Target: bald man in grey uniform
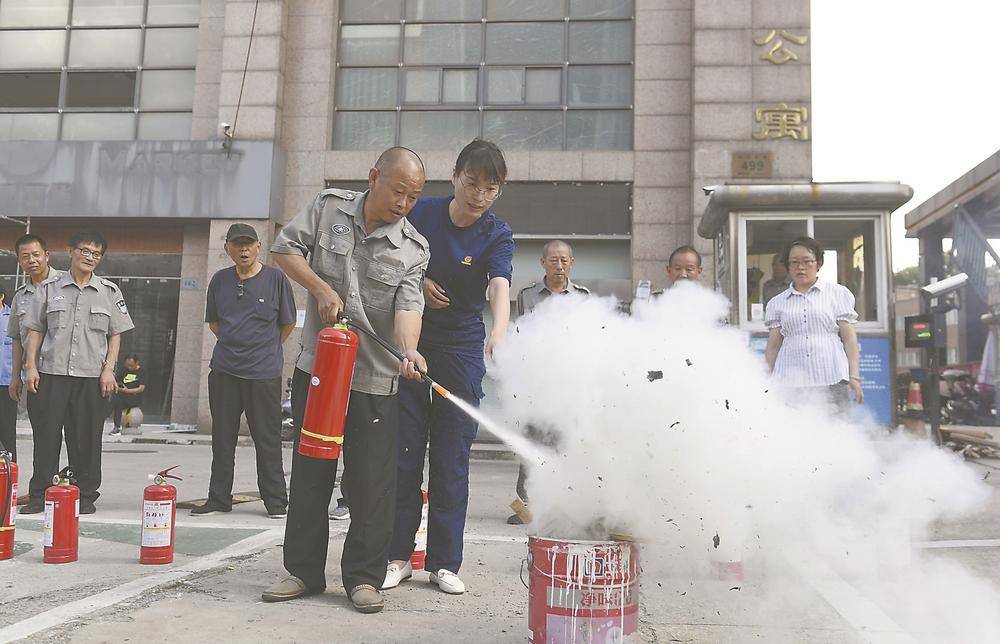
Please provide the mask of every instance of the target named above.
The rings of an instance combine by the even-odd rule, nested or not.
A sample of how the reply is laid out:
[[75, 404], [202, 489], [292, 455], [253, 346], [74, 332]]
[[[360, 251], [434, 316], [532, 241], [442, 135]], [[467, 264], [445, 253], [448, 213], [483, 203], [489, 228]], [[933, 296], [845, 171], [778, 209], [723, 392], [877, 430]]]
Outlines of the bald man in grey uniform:
[[[429, 243], [405, 219], [423, 190], [424, 166], [415, 153], [404, 148], [393, 148], [383, 153], [369, 173], [369, 189], [361, 193], [333, 188], [323, 191], [282, 229], [271, 248], [271, 256], [287, 275], [309, 291], [300, 353], [293, 376], [292, 403], [296, 426], [301, 428], [317, 336], [322, 327], [334, 323], [342, 313], [389, 342], [393, 340], [405, 359], [400, 363], [366, 335], [360, 334], [345, 428], [344, 451], [350, 463], [344, 474], [350, 494], [351, 521], [341, 560], [342, 583], [355, 609], [368, 614], [384, 608], [380, 590], [385, 574], [393, 528], [396, 486], [399, 376], [416, 379], [428, 366], [417, 350], [424, 305], [422, 281], [429, 258]], [[284, 546], [284, 565], [290, 575], [262, 593], [263, 601], [285, 601], [324, 591], [329, 527], [328, 512], [338, 461], [305, 457], [294, 450]]]

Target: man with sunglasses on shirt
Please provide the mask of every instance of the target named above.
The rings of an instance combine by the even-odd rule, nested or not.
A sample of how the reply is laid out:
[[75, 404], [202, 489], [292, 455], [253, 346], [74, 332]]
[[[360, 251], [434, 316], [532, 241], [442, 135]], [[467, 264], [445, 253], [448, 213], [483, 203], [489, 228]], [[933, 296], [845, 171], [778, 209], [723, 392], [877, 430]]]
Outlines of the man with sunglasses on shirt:
[[282, 345], [295, 327], [296, 313], [291, 285], [284, 273], [257, 260], [262, 247], [256, 231], [251, 225], [235, 223], [227, 231], [225, 248], [235, 265], [215, 272], [207, 291], [206, 322], [216, 338], [208, 379], [210, 412], [212, 417], [212, 467], [207, 502], [191, 510], [192, 516], [231, 511], [236, 446], [241, 416], [245, 413], [256, 452], [258, 487], [268, 516], [277, 520], [286, 516], [288, 502], [281, 455], [281, 373], [283, 362]]
[[[79, 514], [94, 514], [101, 481], [101, 443], [108, 398], [116, 388], [115, 370], [120, 348], [121, 334], [135, 328], [121, 291], [114, 282], [96, 275], [95, 271], [107, 251], [107, 241], [100, 233], [84, 230], [69, 239], [70, 270], [48, 279], [38, 285], [21, 323], [29, 331], [24, 358], [24, 382], [29, 392], [36, 395], [32, 419], [34, 438], [52, 452], [40, 460], [50, 466], [58, 466], [60, 435], [64, 431], [69, 463], [76, 476], [80, 490]], [[39, 505], [33, 489], [28, 509], [35, 512]]]

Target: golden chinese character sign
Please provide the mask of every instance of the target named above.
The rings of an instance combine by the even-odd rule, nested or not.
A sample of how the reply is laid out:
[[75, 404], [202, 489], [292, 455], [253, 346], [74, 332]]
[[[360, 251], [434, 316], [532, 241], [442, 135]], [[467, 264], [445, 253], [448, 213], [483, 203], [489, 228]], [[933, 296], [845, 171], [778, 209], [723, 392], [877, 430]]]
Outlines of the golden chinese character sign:
[[791, 107], [785, 103], [780, 103], [775, 107], [756, 108], [755, 113], [755, 122], [760, 124], [760, 129], [752, 134], [754, 140], [790, 138], [794, 140], [805, 141], [809, 139], [808, 116], [808, 108], [804, 106], [796, 107]]
[[765, 53], [761, 55], [761, 59], [777, 65], [799, 60], [798, 56], [786, 42], [801, 46], [806, 44], [808, 36], [794, 34], [786, 30], [777, 31], [773, 29], [762, 37], [754, 39], [756, 46], [765, 47], [772, 43], [771, 47]]

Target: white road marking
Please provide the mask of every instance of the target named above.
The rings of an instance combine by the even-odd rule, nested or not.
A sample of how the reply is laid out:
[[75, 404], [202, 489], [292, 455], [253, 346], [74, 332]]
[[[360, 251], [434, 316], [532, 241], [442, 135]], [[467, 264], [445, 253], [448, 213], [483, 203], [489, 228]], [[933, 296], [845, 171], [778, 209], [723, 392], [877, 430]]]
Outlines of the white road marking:
[[786, 559], [802, 579], [810, 585], [856, 632], [863, 641], [875, 644], [915, 644], [916, 640], [883, 611], [880, 607], [866, 597], [834, 571], [825, 561], [805, 548], [795, 548], [786, 554]]
[[1000, 547], [1000, 539], [977, 539], [975, 540], [945, 540], [935, 541], [915, 542], [911, 545], [916, 548], [927, 549], [952, 548], [985, 548]]
[[58, 626], [137, 596], [151, 589], [177, 582], [201, 572], [223, 565], [227, 559], [250, 554], [268, 548], [280, 542], [283, 536], [283, 529], [275, 528], [246, 538], [214, 553], [165, 571], [145, 576], [86, 598], [65, 604], [0, 629], [0, 644], [4, 644], [29, 637], [44, 630]]

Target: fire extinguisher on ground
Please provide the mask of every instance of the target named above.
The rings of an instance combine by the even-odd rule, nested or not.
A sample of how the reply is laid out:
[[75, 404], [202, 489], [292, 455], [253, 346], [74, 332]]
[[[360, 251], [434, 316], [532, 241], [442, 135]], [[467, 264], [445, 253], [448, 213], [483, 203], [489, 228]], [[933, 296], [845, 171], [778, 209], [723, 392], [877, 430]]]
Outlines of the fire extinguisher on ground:
[[53, 478], [53, 485], [46, 490], [44, 498], [44, 525], [43, 540], [44, 552], [43, 559], [44, 563], [65, 563], [78, 561], [78, 549], [80, 490], [75, 484], [71, 468], [67, 467]]
[[317, 339], [314, 364], [300, 436], [298, 451], [301, 455], [322, 459], [335, 459], [339, 458], [344, 439], [344, 430], [355, 361], [358, 349], [358, 336], [344, 324], [337, 324], [320, 330]]
[[177, 489], [166, 481], [169, 479], [182, 480], [181, 478], [169, 473], [178, 466], [174, 466], [150, 476], [154, 483], [144, 488], [140, 557], [140, 564], [167, 564], [173, 562], [174, 552], [174, 537]]
[[17, 510], [18, 478], [18, 466], [12, 459], [10, 454], [0, 444], [0, 560], [5, 560], [13, 557], [14, 536]]

